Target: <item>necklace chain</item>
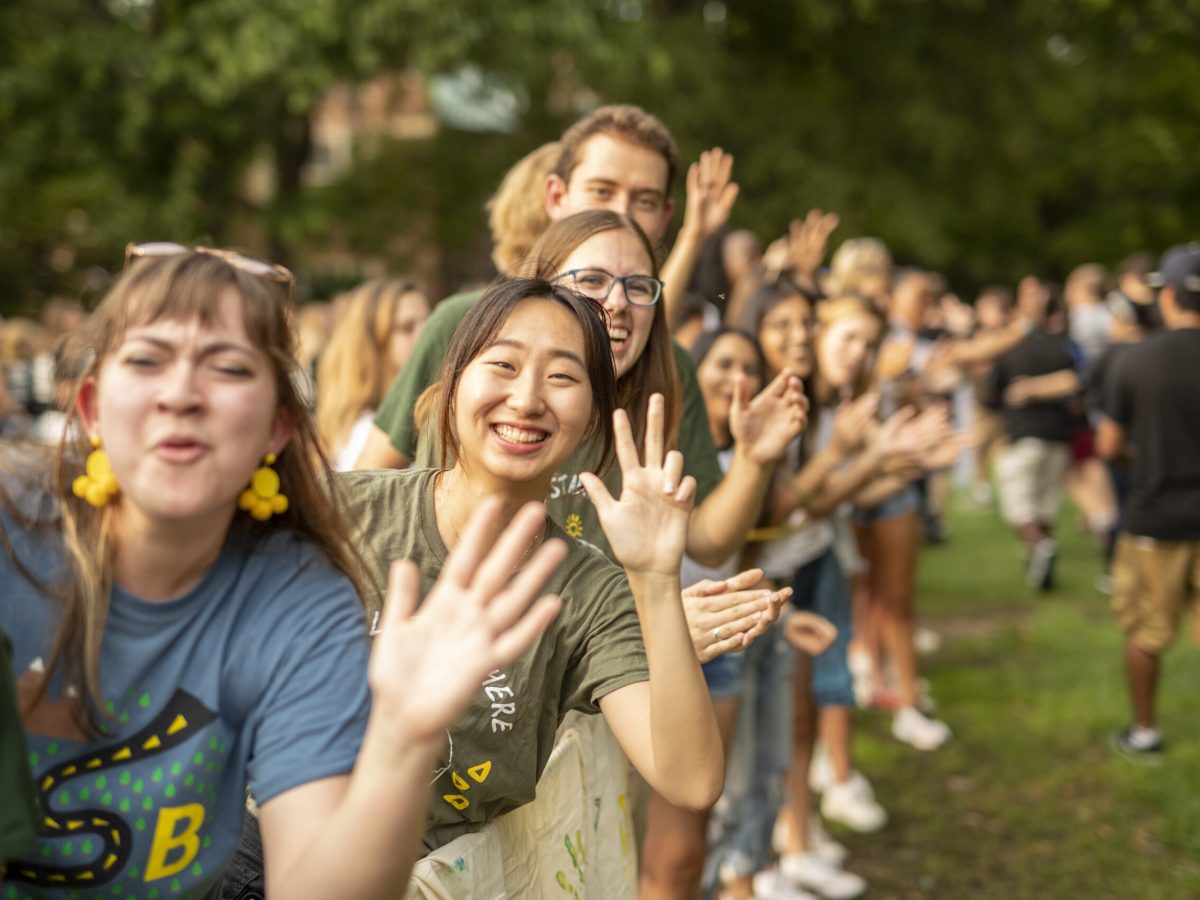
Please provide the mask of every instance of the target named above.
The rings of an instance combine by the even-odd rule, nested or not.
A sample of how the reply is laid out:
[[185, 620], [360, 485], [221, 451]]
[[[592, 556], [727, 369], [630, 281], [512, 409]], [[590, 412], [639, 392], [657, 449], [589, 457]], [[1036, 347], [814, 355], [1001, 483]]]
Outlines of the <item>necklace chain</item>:
[[[449, 505], [446, 501], [447, 493], [446, 483], [442, 478], [443, 473], [438, 476], [439, 481], [435, 485], [435, 497], [440, 493], [443, 507], [445, 511], [447, 520], [455, 540], [456, 546], [461, 537]], [[513, 566], [514, 572], [523, 565], [545, 530], [545, 523], [542, 528], [534, 535], [518, 562]]]

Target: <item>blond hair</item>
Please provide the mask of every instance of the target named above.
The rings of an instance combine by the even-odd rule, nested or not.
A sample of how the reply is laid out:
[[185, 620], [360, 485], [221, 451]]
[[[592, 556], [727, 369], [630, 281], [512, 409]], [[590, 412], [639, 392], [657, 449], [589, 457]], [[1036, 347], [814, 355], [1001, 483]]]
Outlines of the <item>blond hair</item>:
[[367, 411], [377, 409], [385, 393], [398, 373], [392, 368], [388, 355], [388, 345], [398, 308], [405, 295], [421, 292], [414, 282], [405, 278], [383, 277], [366, 282], [341, 297], [342, 312], [318, 363], [316, 421], [318, 431], [328, 452], [337, 452], [344, 444], [356, 421]]
[[527, 256], [532, 246], [551, 223], [545, 207], [545, 185], [547, 176], [552, 173], [560, 155], [561, 145], [556, 141], [546, 143], [529, 153], [508, 170], [496, 192], [487, 202], [488, 220], [494, 246], [491, 257], [499, 273], [508, 274]]
[[871, 237], [861, 237], [844, 240], [831, 259], [829, 283], [830, 294], [860, 293], [860, 284], [867, 279], [881, 276], [890, 281], [893, 260], [884, 241]]

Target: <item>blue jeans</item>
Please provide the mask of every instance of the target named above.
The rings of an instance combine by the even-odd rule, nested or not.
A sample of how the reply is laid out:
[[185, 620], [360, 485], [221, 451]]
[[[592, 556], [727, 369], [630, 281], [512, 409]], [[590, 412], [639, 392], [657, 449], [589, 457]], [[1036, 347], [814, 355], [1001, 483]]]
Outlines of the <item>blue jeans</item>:
[[851, 599], [848, 580], [844, 574], [835, 550], [831, 548], [821, 556], [797, 570], [794, 576], [792, 603], [799, 609], [814, 612], [824, 617], [837, 627], [838, 632], [834, 642], [826, 651], [812, 660], [811, 695], [818, 706], [855, 706], [852, 675], [848, 663], [848, 648], [853, 635]]
[[735, 734], [728, 763], [725, 791], [714, 811], [710, 833], [710, 850], [706, 862], [705, 884], [713, 888], [719, 867], [725, 865], [738, 875], [752, 875], [769, 863], [773, 826], [784, 799], [785, 781], [792, 759], [792, 682], [796, 650], [785, 640], [782, 627], [776, 624], [745, 650], [744, 685]]

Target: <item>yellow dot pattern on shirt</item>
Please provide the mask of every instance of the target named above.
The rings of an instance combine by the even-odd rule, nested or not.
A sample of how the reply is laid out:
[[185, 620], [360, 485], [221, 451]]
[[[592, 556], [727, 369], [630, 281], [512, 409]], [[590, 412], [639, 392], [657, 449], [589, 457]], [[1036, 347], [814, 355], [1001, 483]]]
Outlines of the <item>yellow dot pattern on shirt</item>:
[[[464, 794], [471, 789], [470, 783], [456, 772], [451, 772], [451, 782], [460, 793], [450, 794], [444, 794], [442, 799], [458, 811], [466, 810], [470, 805], [470, 801]], [[492, 767], [492, 761], [488, 760], [468, 768], [466, 773], [475, 783], [480, 784], [484, 783], [490, 775]]]

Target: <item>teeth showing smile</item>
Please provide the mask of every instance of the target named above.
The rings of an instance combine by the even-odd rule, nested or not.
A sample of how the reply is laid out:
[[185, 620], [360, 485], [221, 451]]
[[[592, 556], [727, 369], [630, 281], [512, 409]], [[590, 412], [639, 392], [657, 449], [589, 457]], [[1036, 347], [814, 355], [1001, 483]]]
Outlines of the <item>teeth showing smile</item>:
[[498, 424], [493, 427], [498, 436], [509, 442], [531, 444], [545, 440], [548, 436], [548, 432], [537, 430], [524, 429], [504, 424]]
[[614, 327], [609, 329], [608, 333], [611, 341], [620, 342], [627, 340], [630, 333], [628, 329], [618, 327]]

